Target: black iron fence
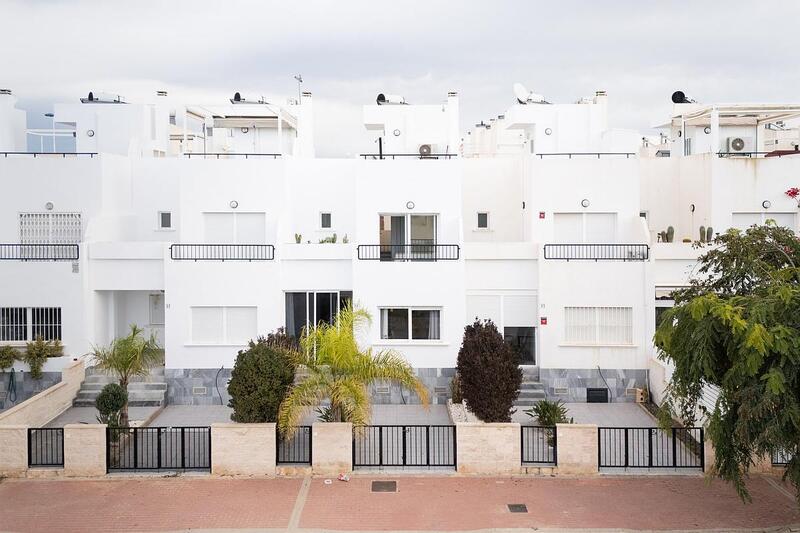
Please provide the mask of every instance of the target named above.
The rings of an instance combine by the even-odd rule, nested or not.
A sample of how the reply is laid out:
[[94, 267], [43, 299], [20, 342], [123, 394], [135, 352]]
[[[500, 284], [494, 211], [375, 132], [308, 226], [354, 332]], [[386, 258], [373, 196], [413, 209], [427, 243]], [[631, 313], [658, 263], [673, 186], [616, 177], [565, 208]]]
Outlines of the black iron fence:
[[6, 159], [10, 156], [30, 156], [34, 158], [41, 157], [62, 157], [60, 158], [87, 156], [91, 158], [99, 154], [95, 152], [32, 152], [10, 151], [0, 152]]
[[673, 428], [665, 430], [658, 428], [637, 428], [601, 427], [598, 431], [598, 458], [600, 467], [639, 468], [691, 468], [704, 469], [704, 428]]
[[207, 159], [207, 158], [218, 159], [244, 159], [257, 158], [259, 159], [268, 158], [276, 159], [283, 156], [282, 154], [276, 153], [242, 153], [220, 152], [188, 152], [183, 154], [185, 156], [190, 159], [193, 157]]
[[649, 257], [649, 246], [645, 244], [544, 244], [544, 259], [563, 260], [626, 261], [646, 261]]
[[278, 432], [276, 436], [276, 460], [277, 464], [306, 464], [310, 465], [312, 460], [312, 426], [299, 426], [291, 429], [288, 433], [283, 435]]
[[587, 157], [600, 159], [601, 158], [615, 157], [629, 159], [637, 156], [635, 153], [623, 152], [558, 152], [556, 153], [537, 153], [535, 155], [542, 159], [546, 157], [556, 157], [572, 159], [573, 158], [583, 158]]
[[777, 466], [786, 466], [791, 458], [791, 453], [781, 450], [777, 450], [772, 453], [771, 457], [772, 465]]
[[359, 156], [366, 160], [370, 159], [374, 160], [405, 159], [411, 158], [416, 159], [449, 159], [457, 157], [457, 154], [441, 153], [434, 153], [423, 155], [419, 153], [402, 154], [402, 153], [363, 153]]
[[265, 244], [171, 244], [170, 249], [170, 257], [174, 260], [209, 261], [265, 261], [274, 259], [274, 246]]
[[79, 259], [79, 244], [27, 244], [9, 243], [7, 244], [0, 244], [0, 260], [37, 261], [75, 261]]
[[422, 244], [395, 244], [359, 245], [357, 248], [358, 260], [395, 261], [429, 261], [458, 260], [460, 256], [460, 246], [453, 244], [441, 244], [426, 243]]
[[107, 471], [188, 470], [211, 470], [211, 434], [210, 427], [143, 427], [141, 428], [107, 428]]
[[455, 426], [437, 425], [373, 425], [353, 427], [353, 467], [445, 467], [456, 468], [456, 439]]
[[521, 462], [524, 464], [557, 464], [557, 436], [555, 427], [531, 426], [521, 426]]
[[63, 467], [64, 463], [64, 433], [63, 428], [28, 428], [28, 467]]

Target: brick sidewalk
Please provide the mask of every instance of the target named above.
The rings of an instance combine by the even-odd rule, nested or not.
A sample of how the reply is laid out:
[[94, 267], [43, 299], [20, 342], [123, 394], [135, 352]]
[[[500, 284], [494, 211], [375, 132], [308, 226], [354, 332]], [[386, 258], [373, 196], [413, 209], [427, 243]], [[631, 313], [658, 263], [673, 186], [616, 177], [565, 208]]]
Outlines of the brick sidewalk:
[[[299, 518], [299, 528], [339, 530], [468, 530], [491, 528], [533, 528], [724, 529], [770, 527], [800, 523], [800, 515], [792, 498], [763, 477], [754, 477], [749, 485], [755, 502], [743, 505], [731, 488], [716, 480], [710, 486], [701, 477], [599, 477], [594, 479], [421, 477], [387, 475], [379, 478], [355, 476], [349, 483], [335, 481], [326, 486], [323, 479], [312, 479]], [[240, 480], [182, 477], [103, 480], [6, 480], [0, 483], [0, 531], [138, 531], [233, 528], [287, 528], [301, 488], [301, 479], [262, 479]], [[397, 479], [399, 493], [370, 493], [371, 479]], [[529, 514], [510, 514], [505, 507], [507, 503], [526, 503]]]

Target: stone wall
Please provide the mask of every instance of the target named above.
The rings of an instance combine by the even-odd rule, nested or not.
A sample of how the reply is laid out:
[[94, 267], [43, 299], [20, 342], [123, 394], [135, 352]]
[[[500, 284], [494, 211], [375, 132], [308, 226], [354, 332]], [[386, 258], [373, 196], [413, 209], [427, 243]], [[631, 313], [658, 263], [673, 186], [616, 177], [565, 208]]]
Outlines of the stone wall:
[[62, 376], [61, 372], [44, 372], [41, 379], [34, 379], [29, 372], [13, 371], [13, 378], [15, 382], [15, 398], [12, 398], [11, 383], [12, 370], [7, 370], [0, 373], [0, 411], [10, 408], [23, 402], [60, 382]]
[[226, 476], [273, 476], [276, 472], [276, 423], [252, 424], [221, 423], [211, 425], [211, 456], [212, 474]]
[[519, 474], [521, 470], [521, 434], [520, 424], [514, 423], [458, 423], [456, 429], [457, 451], [457, 471], [461, 474], [499, 475]]
[[26, 425], [34, 428], [41, 427], [65, 411], [71, 406], [84, 378], [85, 372], [83, 361], [75, 361], [62, 370], [60, 381], [56, 384], [46, 389], [25, 401], [5, 411], [0, 414], [0, 425]]
[[165, 375], [167, 386], [167, 405], [227, 405], [230, 399], [227, 389], [227, 384], [231, 377], [232, 370], [228, 368], [221, 369], [172, 369], [166, 368]]
[[598, 426], [591, 424], [558, 424], [556, 429], [557, 437], [557, 466], [559, 474], [572, 475], [592, 475], [598, 473]]
[[312, 472], [316, 475], [335, 475], [352, 471], [352, 457], [353, 427], [352, 423], [317, 423], [312, 425]]
[[25, 477], [28, 468], [27, 445], [27, 426], [20, 425], [18, 426], [0, 426], [0, 477]]
[[64, 475], [68, 477], [96, 477], [105, 476], [107, 472], [106, 459], [106, 424], [69, 424], [64, 427]]
[[[586, 388], [610, 388], [610, 402], [635, 402], [635, 394], [626, 395], [626, 389], [644, 388], [648, 386], [646, 369], [602, 369], [602, 375], [599, 369], [562, 369], [540, 368], [540, 380], [545, 386], [547, 398], [551, 400], [561, 399], [566, 402], [586, 402]], [[568, 388], [567, 394], [556, 394], [556, 388]]]

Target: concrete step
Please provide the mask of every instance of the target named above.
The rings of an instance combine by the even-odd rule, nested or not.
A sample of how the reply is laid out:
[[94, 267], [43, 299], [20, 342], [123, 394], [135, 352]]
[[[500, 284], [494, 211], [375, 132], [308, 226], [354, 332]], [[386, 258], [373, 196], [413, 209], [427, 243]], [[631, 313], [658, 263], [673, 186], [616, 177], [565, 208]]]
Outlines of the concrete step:
[[[164, 403], [163, 399], [161, 400], [129, 400], [129, 407], [161, 407]], [[72, 401], [74, 407], [95, 407], [95, 401], [92, 399], [76, 399]]]
[[[136, 390], [166, 390], [168, 385], [164, 382], [133, 382], [128, 385], [129, 393]], [[81, 391], [101, 391], [109, 383], [101, 382], [84, 382], [81, 387]], [[110, 382], [114, 383], [115, 381]]]
[[544, 390], [545, 388], [544, 384], [540, 382], [532, 381], [525, 381], [523, 380], [520, 386], [521, 389], [527, 389]]
[[533, 406], [540, 401], [544, 400], [544, 398], [537, 398], [535, 399], [517, 399], [513, 405], [517, 407], [529, 407]]
[[545, 399], [547, 394], [542, 390], [521, 390], [518, 395], [518, 399]]

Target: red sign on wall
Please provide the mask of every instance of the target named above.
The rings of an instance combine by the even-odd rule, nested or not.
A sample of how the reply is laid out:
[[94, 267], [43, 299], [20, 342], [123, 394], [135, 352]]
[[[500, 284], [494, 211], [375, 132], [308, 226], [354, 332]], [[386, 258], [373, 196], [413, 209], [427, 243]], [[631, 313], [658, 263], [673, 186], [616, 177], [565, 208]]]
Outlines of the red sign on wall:
[[540, 317], [540, 324], [544, 326], [545, 325], [547, 325], [547, 317]]
[[544, 219], [545, 217], [545, 212], [539, 212], [539, 219]]

